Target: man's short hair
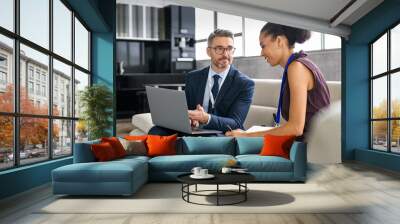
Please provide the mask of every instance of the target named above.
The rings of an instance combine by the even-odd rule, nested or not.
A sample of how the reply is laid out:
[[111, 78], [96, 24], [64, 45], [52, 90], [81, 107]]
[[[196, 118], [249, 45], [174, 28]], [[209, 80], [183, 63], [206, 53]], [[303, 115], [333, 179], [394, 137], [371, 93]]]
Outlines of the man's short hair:
[[212, 42], [215, 37], [228, 37], [232, 39], [233, 41], [234, 37], [234, 36], [232, 32], [228, 30], [221, 29], [217, 29], [211, 33], [208, 38], [208, 46], [210, 46]]

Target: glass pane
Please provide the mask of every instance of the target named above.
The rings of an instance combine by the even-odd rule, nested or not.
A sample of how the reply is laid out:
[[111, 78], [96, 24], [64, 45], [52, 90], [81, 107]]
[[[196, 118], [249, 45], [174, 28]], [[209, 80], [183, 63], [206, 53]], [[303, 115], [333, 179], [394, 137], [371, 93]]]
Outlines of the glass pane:
[[259, 43], [259, 37], [260, 31], [262, 28], [266, 23], [265, 21], [256, 20], [252, 19], [245, 18], [245, 56], [260, 56], [261, 52], [261, 49]]
[[43, 118], [39, 118], [22, 117], [20, 120], [20, 163], [25, 164], [32, 163], [48, 159], [49, 158], [48, 147], [48, 119]]
[[28, 0], [20, 0], [20, 31], [22, 36], [31, 41], [47, 49], [49, 45], [49, 0], [34, 0], [36, 1]]
[[13, 20], [14, 16], [14, 11], [13, 0], [1, 0], [0, 3], [0, 26], [7, 29], [11, 31], [14, 31], [14, 24]]
[[229, 30], [235, 34], [236, 33], [241, 33], [242, 31], [242, 17], [223, 13], [217, 13], [217, 28]]
[[391, 75], [391, 117], [396, 118], [400, 118], [400, 92], [398, 88], [399, 88], [400, 84], [400, 72], [396, 73]]
[[212, 11], [196, 8], [195, 11], [195, 39], [198, 40], [203, 39], [207, 39], [210, 34], [210, 33], [214, 31], [214, 12]]
[[341, 38], [337, 36], [328, 34], [324, 34], [325, 42], [325, 49], [335, 49], [339, 48], [340, 50], [341, 46]]
[[391, 121], [391, 143], [391, 151], [393, 152], [400, 153], [400, 120], [393, 120], [395, 121]]
[[373, 149], [385, 151], [387, 151], [387, 121], [376, 121], [372, 122], [372, 132], [373, 132], [372, 136], [373, 142]]
[[374, 43], [373, 44], [372, 49], [373, 51], [372, 56], [373, 76], [387, 71], [387, 34], [385, 34]]
[[372, 94], [373, 100], [372, 98], [373, 104], [373, 113], [372, 118], [387, 118], [387, 76], [376, 79], [374, 79], [372, 85], [373, 83], [373, 90]]
[[117, 4], [116, 9], [116, 13], [117, 33], [117, 37], [128, 37], [129, 35], [129, 23], [128, 25], [129, 17], [129, 5], [125, 4]]
[[14, 88], [13, 57], [13, 40], [6, 37], [0, 34], [0, 93], [0, 112], [14, 112]]
[[234, 56], [237, 57], [243, 56], [243, 47], [242, 38], [243, 40], [242, 36], [238, 36], [240, 37], [234, 37], [234, 45], [236, 49], [235, 48]]
[[400, 67], [400, 25], [397, 25], [396, 27], [391, 30], [391, 69], [394, 69]]
[[30, 114], [34, 114], [47, 115], [48, 113], [49, 100], [48, 87], [48, 65], [49, 57], [46, 55], [26, 46], [22, 44], [21, 45], [20, 73], [20, 107], [21, 113]]
[[53, 115], [65, 117], [72, 117], [72, 78], [71, 71], [72, 73], [71, 67], [59, 61], [54, 59], [53, 62], [54, 71], [53, 76]]
[[207, 41], [203, 42], [200, 42], [195, 44], [196, 52], [196, 60], [202, 60], [209, 59], [209, 56], [207, 54]]
[[146, 26], [146, 38], [158, 38], [158, 9], [154, 7], [145, 7], [146, 13], [145, 12], [146, 18], [146, 22], [145, 20]]
[[81, 113], [80, 101], [80, 97], [81, 91], [83, 91], [87, 85], [88, 87], [89, 85], [89, 75], [80, 71], [80, 70], [75, 69], [75, 117], [79, 117]]
[[133, 5], [132, 8], [132, 19], [131, 23], [132, 31], [132, 36], [135, 37], [143, 38], [143, 16], [143, 6], [139, 6]]
[[59, 0], [53, 0], [53, 18], [54, 16], [53, 25], [53, 51], [71, 61], [72, 37], [72, 23], [71, 25], [72, 12]]
[[321, 33], [312, 31], [310, 39], [301, 44], [296, 43], [295, 46], [295, 51], [297, 52], [301, 50], [305, 51], [309, 51], [320, 50], [322, 49], [321, 42], [322, 44], [321, 37]]
[[82, 120], [78, 120], [80, 121], [75, 121], [75, 142], [83, 142], [88, 140], [88, 132], [86, 122]]
[[76, 17], [75, 20], [75, 63], [86, 69], [89, 69], [89, 33], [86, 29]]
[[54, 158], [64, 156], [73, 154], [72, 153], [72, 121], [70, 120], [53, 120], [53, 156]]
[[9, 116], [0, 116], [0, 166], [0, 170], [3, 169], [7, 168], [12, 167], [14, 163], [13, 148], [13, 135], [14, 137], [13, 130], [14, 129], [13, 122], [13, 118]]

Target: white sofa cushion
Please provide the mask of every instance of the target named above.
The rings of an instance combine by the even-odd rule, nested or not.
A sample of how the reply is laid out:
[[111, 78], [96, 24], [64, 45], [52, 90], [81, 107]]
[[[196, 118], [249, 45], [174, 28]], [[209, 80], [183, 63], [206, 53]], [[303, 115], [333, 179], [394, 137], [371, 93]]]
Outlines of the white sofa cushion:
[[138, 129], [144, 133], [148, 133], [148, 132], [154, 125], [152, 121], [151, 114], [149, 113], [140, 113], [142, 114], [137, 114], [133, 115], [132, 119], [132, 123], [134, 127]]

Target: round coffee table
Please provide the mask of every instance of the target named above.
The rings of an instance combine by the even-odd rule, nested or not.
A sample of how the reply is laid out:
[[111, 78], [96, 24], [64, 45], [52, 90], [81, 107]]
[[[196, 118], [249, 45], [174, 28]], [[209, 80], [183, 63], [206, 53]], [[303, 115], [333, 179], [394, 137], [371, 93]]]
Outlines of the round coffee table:
[[[191, 173], [188, 174], [183, 174], [178, 176], [176, 179], [182, 183], [182, 199], [187, 202], [190, 203], [202, 205], [217, 205], [217, 206], [238, 204], [247, 200], [247, 193], [249, 190], [246, 184], [255, 180], [254, 176], [248, 173], [229, 173], [225, 174], [219, 173], [213, 174], [215, 177], [211, 179], [194, 179], [190, 177]], [[216, 204], [209, 204], [197, 203], [190, 200], [190, 196], [216, 197]], [[229, 203], [220, 203], [221, 197], [231, 197], [234, 196], [240, 196], [239, 200]], [[216, 185], [216, 190], [198, 190], [196, 185]], [[220, 185], [234, 185], [238, 186], [237, 190], [228, 190], [220, 189]], [[190, 186], [194, 186], [192, 185], [196, 186], [194, 191], [190, 191]], [[204, 193], [215, 192], [215, 194], [206, 194]]]

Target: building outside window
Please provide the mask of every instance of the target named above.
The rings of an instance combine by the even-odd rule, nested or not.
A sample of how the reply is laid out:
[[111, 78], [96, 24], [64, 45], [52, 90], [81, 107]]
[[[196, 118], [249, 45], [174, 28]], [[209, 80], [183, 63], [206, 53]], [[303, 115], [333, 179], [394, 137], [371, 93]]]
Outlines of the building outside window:
[[[80, 80], [73, 80], [73, 70], [90, 81], [90, 32], [87, 27], [62, 0], [50, 0], [53, 4], [49, 4], [49, 0], [37, 0], [33, 1], [19, 0], [19, 13], [14, 13], [13, 4], [1, 9], [10, 11], [12, 16], [9, 21], [0, 21], [0, 26], [8, 31], [0, 30], [0, 88], [2, 83], [12, 87], [0, 92], [0, 122], [2, 126], [0, 133], [0, 170], [8, 169], [61, 157], [72, 155], [74, 140], [77, 135], [83, 140], [87, 139], [85, 127], [74, 128], [79, 117], [74, 115], [71, 106], [65, 110], [65, 107], [79, 101], [78, 93], [64, 87], [61, 93], [57, 84], [57, 79], [63, 80], [65, 84], [71, 86], [75, 83], [80, 83]], [[57, 99], [63, 93], [63, 106], [49, 110], [50, 98]], [[20, 84], [19, 88], [15, 88], [13, 71], [16, 65], [20, 67], [17, 76]], [[13, 21], [20, 21], [16, 30], [20, 31], [19, 35], [10, 35], [9, 31], [15, 33]], [[19, 43], [17, 55], [20, 61], [14, 61], [14, 43]], [[53, 57], [53, 53], [63, 59], [63, 65], [59, 65]], [[54, 77], [54, 89], [49, 91], [50, 77]], [[19, 90], [19, 98], [14, 99], [14, 90]], [[13, 110], [15, 104], [21, 109], [18, 113]], [[33, 138], [31, 132], [40, 133]], [[13, 132], [15, 128], [19, 129], [18, 134]], [[75, 42], [75, 48], [71, 48], [73, 42]], [[72, 60], [72, 55], [75, 55], [75, 61]], [[53, 43], [52, 50], [49, 42]], [[50, 24], [54, 26], [49, 30]], [[87, 87], [91, 82], [86, 82]], [[48, 63], [53, 60], [53, 64]], [[14, 145], [15, 141], [19, 145]]]

